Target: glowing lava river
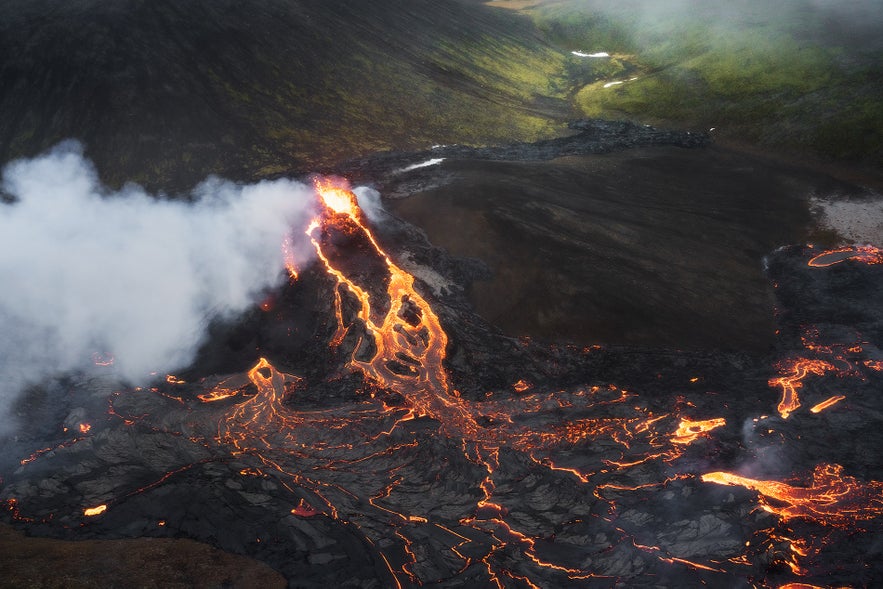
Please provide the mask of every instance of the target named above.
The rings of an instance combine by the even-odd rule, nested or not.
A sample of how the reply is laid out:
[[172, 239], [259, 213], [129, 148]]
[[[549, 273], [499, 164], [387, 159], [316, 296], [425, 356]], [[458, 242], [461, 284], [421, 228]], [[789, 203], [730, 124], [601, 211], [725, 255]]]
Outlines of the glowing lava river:
[[463, 280], [456, 265], [399, 220], [375, 230], [344, 183], [320, 179], [315, 182], [319, 214], [305, 230], [316, 261], [310, 268], [289, 268], [293, 281], [263, 309], [250, 370], [219, 376], [170, 376], [150, 389], [119, 390], [110, 375], [72, 381], [60, 395], [73, 411], [50, 444], [31, 448], [2, 480], [8, 520], [34, 534], [64, 538], [189, 537], [266, 562], [285, 576], [290, 586], [416, 587], [867, 587], [883, 580], [878, 538], [883, 530], [883, 467], [873, 444], [883, 412], [883, 313], [873, 301], [883, 283], [879, 251], [869, 247], [821, 253], [799, 246], [772, 253], [768, 266], [780, 300], [780, 346], [762, 363], [734, 353], [711, 354], [543, 344], [501, 336], [471, 312], [456, 289], [431, 287]]

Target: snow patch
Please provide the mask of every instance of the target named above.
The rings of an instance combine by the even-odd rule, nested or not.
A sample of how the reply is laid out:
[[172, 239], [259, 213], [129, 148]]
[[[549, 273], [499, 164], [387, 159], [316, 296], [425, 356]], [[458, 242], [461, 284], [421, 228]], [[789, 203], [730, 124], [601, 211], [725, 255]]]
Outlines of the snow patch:
[[418, 169], [432, 166], [437, 165], [444, 161], [445, 158], [432, 158], [432, 159], [422, 162], [410, 165], [395, 171], [395, 173], [403, 173]]
[[833, 195], [822, 197], [815, 196], [810, 199], [811, 206], [817, 214], [820, 225], [836, 232], [844, 238], [853, 243], [883, 245], [883, 195], [871, 193], [867, 198], [846, 200]]

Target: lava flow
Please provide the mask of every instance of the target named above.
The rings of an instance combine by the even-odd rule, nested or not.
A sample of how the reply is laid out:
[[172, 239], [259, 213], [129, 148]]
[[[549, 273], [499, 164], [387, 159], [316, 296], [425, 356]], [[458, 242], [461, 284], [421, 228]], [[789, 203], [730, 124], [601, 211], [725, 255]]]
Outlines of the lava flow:
[[782, 388], [782, 397], [777, 406], [777, 410], [783, 419], [787, 419], [791, 413], [798, 409], [801, 405], [797, 391], [803, 386], [803, 382], [810, 373], [821, 376], [830, 371], [834, 371], [835, 367], [829, 362], [822, 360], [802, 358], [798, 358], [785, 363], [781, 368], [783, 375], [769, 380], [769, 386]]
[[[358, 207], [355, 196], [345, 188], [325, 181], [315, 182], [324, 213], [306, 229], [323, 269], [336, 281], [334, 304], [337, 327], [329, 345], [335, 350], [349, 338], [355, 340], [346, 365], [361, 374], [376, 388], [401, 394], [408, 404], [398, 410], [369, 399], [358, 411], [363, 417], [380, 411], [387, 423], [379, 434], [367, 434], [358, 442], [358, 424], [366, 424], [364, 417], [336, 418], [323, 413], [295, 412], [283, 402], [296, 388], [299, 378], [281, 373], [263, 359], [247, 375], [259, 393], [238, 404], [221, 421], [217, 441], [260, 459], [263, 473], [274, 471], [310, 493], [310, 499], [300, 498], [291, 513], [301, 517], [328, 516], [367, 531], [370, 525], [363, 511], [350, 505], [359, 492], [323, 481], [320, 473], [349, 469], [385, 457], [386, 461], [403, 452], [404, 446], [375, 450], [371, 447], [410, 421], [421, 417], [436, 420], [448, 438], [459, 441], [462, 462], [485, 474], [478, 486], [479, 498], [454, 523], [461, 533], [446, 525], [450, 537], [465, 539], [466, 529], [493, 539], [489, 547], [470, 557], [463, 556], [462, 541], [447, 548], [466, 566], [480, 565], [493, 585], [503, 587], [505, 578], [533, 586], [531, 568], [573, 580], [594, 578], [592, 570], [541, 556], [542, 538], [520, 530], [507, 520], [506, 496], [498, 497], [498, 478], [504, 470], [502, 454], [507, 447], [529, 458], [522, 468], [539, 468], [568, 477], [578, 484], [588, 483], [591, 475], [553, 457], [557, 449], [582, 447], [597, 440], [612, 440], [620, 449], [613, 459], [598, 464], [601, 473], [622, 472], [654, 463], [670, 463], [684, 454], [685, 447], [727, 423], [721, 418], [694, 421], [673, 413], [656, 414], [639, 406], [628, 407], [626, 415], [561, 423], [552, 411], [563, 406], [591, 408], [625, 404], [635, 396], [611, 386], [549, 393], [522, 394], [515, 402], [470, 402], [452, 391], [444, 364], [448, 338], [436, 313], [414, 287], [414, 277], [397, 266], [381, 248]], [[381, 514], [390, 514], [398, 520], [396, 536], [403, 542], [399, 555], [379, 554], [396, 581], [423, 584], [414, 572], [413, 538], [426, 533], [409, 529], [429, 524], [429, 515], [390, 507], [397, 490], [406, 486], [397, 473], [406, 468], [403, 464], [390, 467], [389, 481], [370, 493], [369, 504]], [[671, 481], [689, 478], [682, 475], [639, 486], [609, 483], [599, 485], [595, 497], [615, 507], [602, 493], [663, 487]], [[517, 571], [502, 564], [506, 545], [527, 557], [528, 569]], [[225, 382], [198, 397], [205, 402], [221, 401], [236, 393]], [[334, 443], [327, 435], [321, 444], [307, 444], [320, 431], [339, 431], [350, 430], [349, 442]], [[287, 448], [297, 448], [298, 461], [314, 464], [311, 474], [285, 466]], [[658, 551], [652, 554], [662, 563], [689, 562]], [[342, 451], [359, 453], [361, 457], [333, 458]], [[358, 263], [353, 262], [352, 250], [358, 253]], [[530, 386], [515, 387], [525, 393]], [[405, 446], [417, 450], [417, 442]]]
[[724, 485], [741, 486], [758, 492], [761, 497], [761, 508], [785, 521], [795, 518], [807, 519], [827, 526], [848, 527], [860, 521], [876, 518], [883, 514], [883, 482], [863, 483], [853, 477], [844, 475], [842, 465], [822, 464], [815, 468], [810, 486], [802, 487], [776, 481], [757, 480], [726, 472], [713, 472], [701, 476], [703, 481]]
[[[361, 341], [354, 351], [349, 366], [360, 371], [379, 387], [396, 391], [409, 398], [417, 415], [433, 416], [454, 411], [453, 420], [465, 435], [476, 435], [479, 427], [457, 400], [451, 396], [444, 363], [448, 340], [437, 316], [427, 302], [414, 288], [414, 277], [394, 264], [382, 249], [367, 226], [354, 194], [345, 188], [329, 181], [317, 180], [316, 187], [325, 211], [325, 221], [314, 220], [307, 230], [319, 259], [329, 274], [335, 277], [339, 286], [355, 297], [360, 305], [356, 315], [373, 341], [373, 350], [366, 359], [359, 358], [359, 352], [370, 347]], [[335, 260], [326, 250], [326, 245], [342, 235], [361, 242], [370, 257], [381, 260], [386, 284], [385, 299], [372, 304], [371, 285], [358, 285], [357, 279], [346, 274], [347, 260]], [[335, 300], [338, 331], [331, 344], [339, 344], [347, 328], [342, 307], [342, 295], [338, 289]], [[354, 274], [365, 274], [360, 266]], [[442, 423], [450, 424], [452, 420], [442, 419]]]
[[883, 264], [883, 251], [879, 248], [869, 245], [861, 246], [847, 246], [836, 249], [823, 252], [815, 256], [808, 261], [809, 267], [821, 268], [831, 266], [849, 260], [853, 260], [867, 264]]
[[[112, 392], [105, 418], [77, 413], [65, 423], [75, 432], [23, 459], [1, 496], [13, 521], [96, 534], [122, 528], [203, 539], [263, 559], [303, 586], [555, 587], [784, 585], [786, 578], [813, 572], [807, 554], [819, 554], [813, 530], [794, 532], [799, 525], [859, 534], [883, 513], [883, 483], [862, 483], [835, 464], [820, 464], [808, 485], [751, 479], [724, 471], [745, 443], [746, 403], [766, 403], [765, 364], [756, 400], [744, 400], [715, 388], [725, 379], [702, 365], [676, 369], [668, 382], [655, 370], [637, 384], [655, 388], [643, 394], [602, 380], [610, 356], [601, 346], [563, 350], [460, 329], [474, 317], [450, 306], [432, 308], [418, 281], [381, 247], [391, 233], [372, 230], [353, 194], [342, 184], [320, 179], [315, 185], [320, 212], [305, 230], [318, 261], [303, 273], [294, 267], [293, 239], [282, 245], [291, 285], [265, 301], [263, 317], [284, 314], [288, 295], [319, 295], [316, 335], [301, 356], [269, 350], [246, 372], [223, 377], [166, 376], [149, 388]], [[782, 390], [781, 417], [798, 410], [802, 393], [816, 414], [839, 403], [837, 417], [861, 403], [840, 377], [879, 378], [863, 337], [848, 344], [831, 343], [807, 328], [799, 354], [790, 353], [768, 384]], [[712, 486], [705, 483], [739, 486], [758, 492], [759, 498], [722, 502]], [[481, 363], [506, 364], [490, 386]], [[57, 472], [58, 480], [34, 484], [28, 473]], [[787, 564], [777, 579], [767, 580], [769, 563]], [[806, 416], [816, 426], [829, 416]], [[566, 375], [557, 386], [549, 375]], [[798, 427], [800, 417], [781, 426]]]

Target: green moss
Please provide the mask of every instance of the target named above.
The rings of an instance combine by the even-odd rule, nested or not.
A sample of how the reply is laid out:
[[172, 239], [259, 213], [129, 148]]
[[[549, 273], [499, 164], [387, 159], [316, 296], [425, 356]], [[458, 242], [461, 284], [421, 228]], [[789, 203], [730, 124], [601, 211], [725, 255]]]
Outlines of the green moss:
[[[626, 1], [611, 5], [592, 0], [579, 2], [567, 0], [538, 8], [532, 16], [551, 38], [564, 46], [593, 50], [619, 51], [623, 56], [570, 65], [568, 71], [574, 83], [581, 85], [572, 98], [575, 107], [582, 115], [596, 117], [625, 117], [644, 122], [691, 127], [717, 127], [729, 135], [777, 146], [811, 150], [831, 157], [880, 161], [883, 112], [879, 98], [883, 93], [879, 63], [883, 63], [883, 52], [867, 50], [859, 43], [825, 33], [827, 24], [811, 11], [794, 11], [793, 3], [766, 7], [758, 12], [730, 10], [727, 26], [709, 26], [715, 3], [696, 7], [695, 14], [660, 10], [652, 19], [638, 13], [635, 3]], [[604, 88], [604, 83], [625, 80], [623, 84]]]

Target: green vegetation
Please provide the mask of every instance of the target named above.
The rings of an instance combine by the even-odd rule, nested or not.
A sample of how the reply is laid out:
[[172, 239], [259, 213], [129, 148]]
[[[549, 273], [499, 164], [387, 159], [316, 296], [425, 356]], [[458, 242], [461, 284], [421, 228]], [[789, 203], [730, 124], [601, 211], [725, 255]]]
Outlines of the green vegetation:
[[168, 190], [183, 189], [212, 173], [240, 180], [328, 168], [343, 159], [391, 149], [423, 149], [437, 143], [487, 144], [528, 141], [561, 134], [571, 114], [565, 54], [542, 41], [527, 16], [487, 7], [470, 0], [368, 0], [335, 2], [268, 0], [259, 3], [120, 0], [112, 3], [95, 0], [11, 0], [0, 7], [0, 161], [37, 153], [68, 137], [82, 139], [106, 182], [116, 185], [131, 180]]
[[[493, 144], [535, 140], [565, 133], [565, 122], [584, 115], [701, 129], [716, 127], [721, 136], [876, 164], [883, 163], [883, 74], [883, 43], [875, 27], [839, 29], [823, 13], [800, 9], [810, 0], [785, 0], [774, 4], [748, 0], [735, 9], [723, 0], [695, 3], [684, 0], [554, 0], [520, 11], [487, 6], [473, 0], [340, 0], [265, 0], [259, 3], [121, 0], [8, 0], [0, 5], [0, 160], [34, 155], [66, 138], [80, 138], [107, 183], [118, 184], [131, 180], [172, 191], [190, 186], [212, 172], [239, 180], [329, 168], [342, 159], [390, 149], [421, 149], [437, 143]], [[581, 58], [571, 51], [608, 51], [610, 58]], [[690, 10], [668, 9], [669, 2]]]
[[[581, 86], [574, 95], [575, 106], [584, 116], [620, 118], [703, 129], [714, 127], [721, 136], [874, 164], [883, 164], [883, 77], [879, 69], [883, 59], [883, 44], [867, 40], [866, 31], [854, 23], [838, 27], [837, 19], [849, 16], [811, 10], [810, 4], [796, 0], [770, 5], [750, 2], [731, 7], [727, 3], [711, 1], [701, 5], [681, 4], [679, 8], [635, 0], [609, 3], [587, 0], [568, 0], [541, 5], [531, 12], [538, 26], [562, 49], [609, 52], [613, 54], [605, 71], [592, 60], [588, 71], [576, 72], [575, 82]], [[625, 83], [605, 87], [611, 80]]]

